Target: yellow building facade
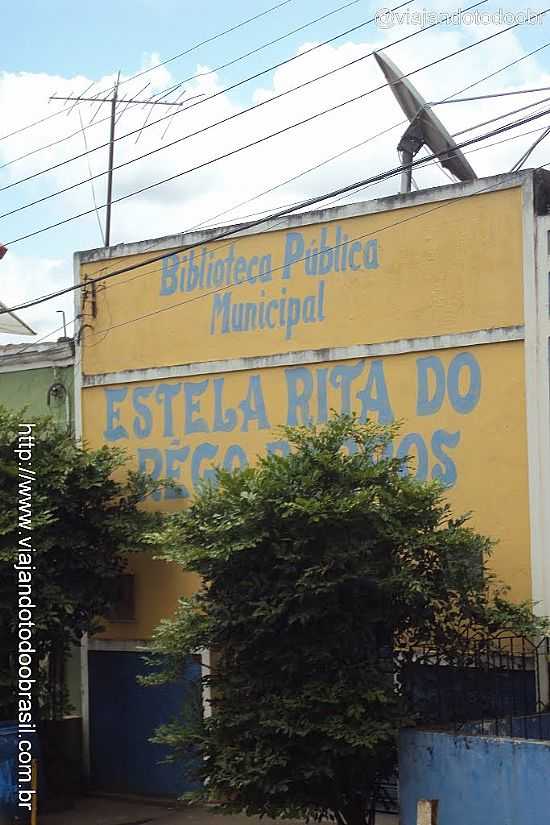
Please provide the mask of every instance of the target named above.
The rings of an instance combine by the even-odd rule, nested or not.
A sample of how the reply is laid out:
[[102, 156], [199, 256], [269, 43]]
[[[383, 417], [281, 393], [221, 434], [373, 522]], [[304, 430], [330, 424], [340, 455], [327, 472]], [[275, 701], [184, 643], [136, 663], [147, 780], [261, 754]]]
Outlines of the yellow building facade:
[[[382, 422], [401, 421], [394, 455], [412, 455], [417, 478], [442, 480], [455, 513], [472, 511], [472, 525], [497, 541], [491, 565], [517, 599], [534, 598], [541, 612], [550, 613], [549, 507], [549, 417], [548, 402], [549, 278], [550, 178], [530, 171], [297, 215], [254, 227], [232, 226], [76, 254], [75, 276], [79, 283], [107, 274], [107, 280], [86, 286], [79, 297], [78, 408], [81, 437], [92, 446], [110, 444], [127, 448], [132, 465], [179, 485], [146, 505], [171, 510], [185, 506], [216, 464], [230, 469], [253, 463], [261, 452], [288, 450], [279, 425], [326, 421], [331, 411], [350, 411]], [[92, 648], [97, 651], [127, 651], [145, 645], [158, 621], [171, 614], [179, 595], [193, 591], [197, 581], [164, 563], [141, 556], [132, 560], [135, 586], [135, 619], [111, 624]]]

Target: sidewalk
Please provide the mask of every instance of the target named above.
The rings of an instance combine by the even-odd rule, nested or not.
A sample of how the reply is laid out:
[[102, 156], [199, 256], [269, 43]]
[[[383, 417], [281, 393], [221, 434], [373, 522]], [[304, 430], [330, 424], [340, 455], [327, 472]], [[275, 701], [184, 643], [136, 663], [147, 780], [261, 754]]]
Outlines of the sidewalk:
[[[261, 825], [274, 825], [275, 821], [270, 819], [240, 815], [222, 816], [207, 808], [192, 807], [179, 809], [139, 802], [131, 802], [95, 797], [88, 797], [80, 800], [72, 810], [57, 814], [41, 815], [39, 821], [39, 825], [144, 825], [149, 822], [158, 825]], [[398, 818], [379, 814], [376, 820], [376, 825], [398, 825]], [[293, 821], [287, 820], [287, 825], [294, 825]]]

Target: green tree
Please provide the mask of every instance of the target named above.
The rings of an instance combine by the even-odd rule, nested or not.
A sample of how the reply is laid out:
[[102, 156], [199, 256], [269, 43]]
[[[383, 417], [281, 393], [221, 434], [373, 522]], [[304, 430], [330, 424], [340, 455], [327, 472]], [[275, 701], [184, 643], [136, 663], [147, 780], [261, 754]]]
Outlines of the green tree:
[[[113, 604], [118, 576], [124, 570], [129, 553], [144, 549], [147, 531], [160, 528], [161, 516], [138, 508], [143, 499], [158, 486], [151, 479], [125, 469], [127, 458], [122, 450], [108, 447], [92, 450], [78, 444], [51, 419], [34, 419], [32, 468], [34, 475], [30, 490], [32, 497], [32, 532], [33, 562], [32, 581], [34, 662], [37, 694], [34, 711], [45, 717], [60, 717], [65, 709], [64, 660], [71, 645], [79, 643], [83, 633], [95, 633], [100, 627], [100, 619]], [[18, 498], [24, 479], [19, 475], [17, 450], [19, 427], [28, 420], [24, 412], [15, 413], [0, 408], [0, 718], [16, 718], [15, 693], [17, 634], [17, 576], [14, 568], [20, 537], [18, 525]]]
[[203, 793], [224, 800], [226, 810], [273, 816], [331, 817], [348, 825], [364, 825], [374, 784], [394, 767], [397, 729], [414, 720], [410, 705], [397, 680], [392, 649], [428, 645], [454, 653], [471, 629], [492, 633], [506, 624], [528, 632], [537, 629], [528, 604], [510, 605], [484, 566], [492, 543], [468, 527], [466, 517], [453, 519], [439, 484], [418, 482], [406, 474], [406, 462], [388, 457], [395, 429], [336, 416], [323, 428], [286, 428], [291, 454], [263, 456], [256, 467], [232, 473], [217, 471], [217, 484], [204, 487], [189, 509], [173, 516], [157, 538], [163, 557], [201, 575], [204, 585], [193, 598], [181, 600], [174, 618], [160, 624], [154, 642], [163, 671], [147, 681], [151, 684], [176, 677], [186, 656], [209, 647], [216, 665], [202, 680], [212, 691], [212, 716], [204, 720], [177, 719], [157, 731], [156, 740], [171, 745], [176, 760], [190, 747], [201, 755], [199, 774], [205, 782]]

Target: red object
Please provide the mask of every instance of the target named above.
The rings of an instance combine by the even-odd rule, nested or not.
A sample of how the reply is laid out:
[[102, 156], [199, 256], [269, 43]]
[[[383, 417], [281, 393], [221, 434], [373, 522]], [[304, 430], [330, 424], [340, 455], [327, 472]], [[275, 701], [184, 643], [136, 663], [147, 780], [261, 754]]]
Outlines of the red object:
[[7, 247], [1, 244], [0, 245], [0, 260], [4, 257], [7, 251]]

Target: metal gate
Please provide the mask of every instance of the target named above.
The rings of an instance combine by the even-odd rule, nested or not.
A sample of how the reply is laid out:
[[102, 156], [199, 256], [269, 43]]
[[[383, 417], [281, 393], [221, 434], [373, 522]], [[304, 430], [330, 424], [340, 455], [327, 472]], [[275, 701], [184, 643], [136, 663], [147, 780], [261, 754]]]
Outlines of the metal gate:
[[185, 711], [196, 695], [197, 682], [200, 676], [200, 661], [191, 658], [179, 682], [153, 687], [143, 687], [137, 683], [137, 676], [151, 672], [144, 663], [143, 652], [89, 651], [90, 739], [91, 781], [92, 789], [105, 792], [164, 797], [175, 797], [194, 788], [191, 778], [186, 777], [185, 765], [162, 762], [168, 754], [166, 747], [148, 742], [157, 727]]

